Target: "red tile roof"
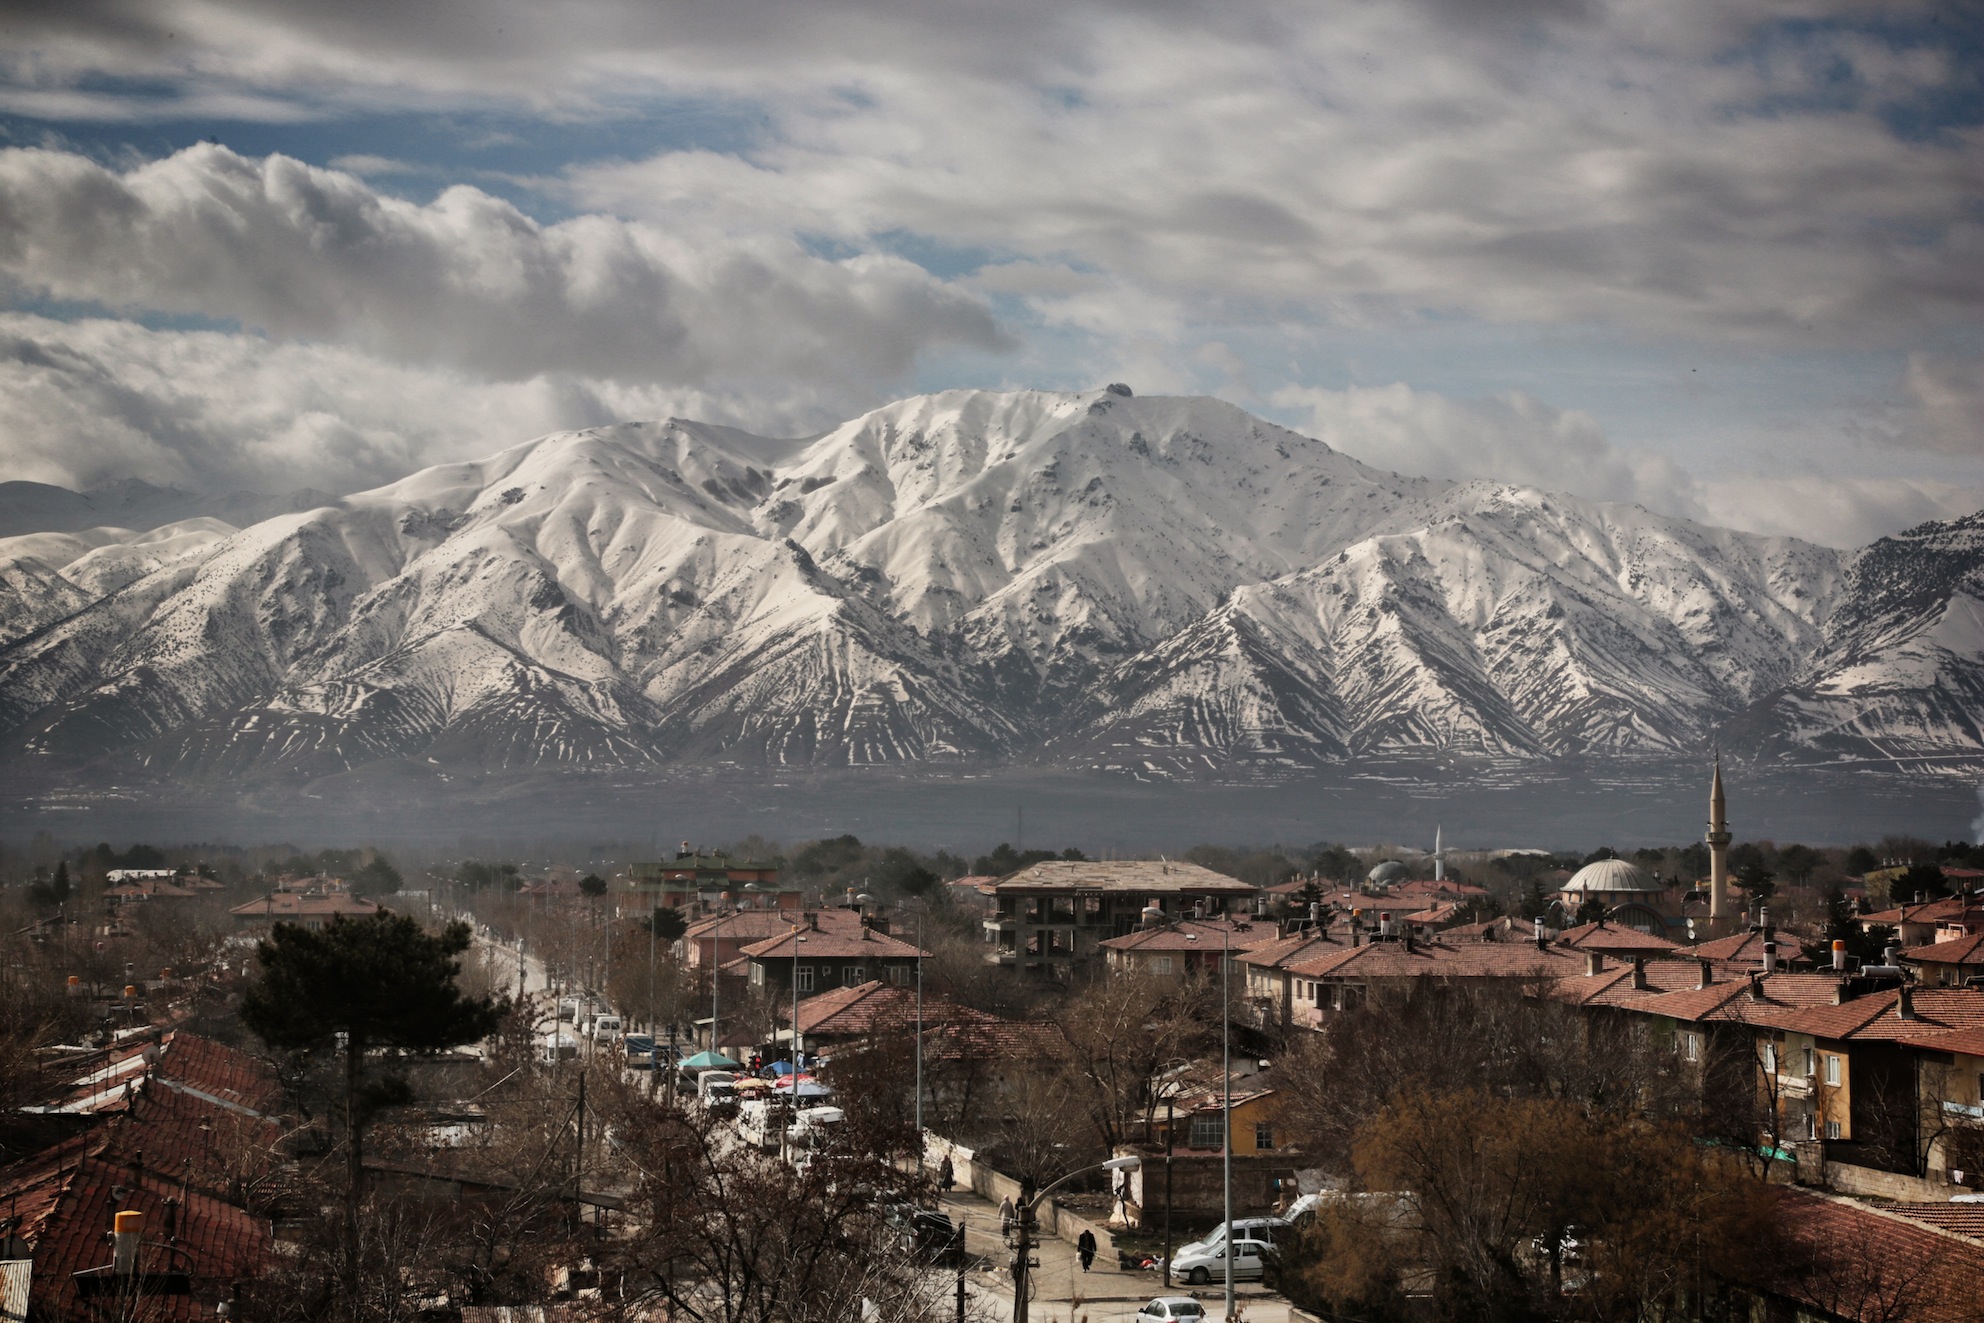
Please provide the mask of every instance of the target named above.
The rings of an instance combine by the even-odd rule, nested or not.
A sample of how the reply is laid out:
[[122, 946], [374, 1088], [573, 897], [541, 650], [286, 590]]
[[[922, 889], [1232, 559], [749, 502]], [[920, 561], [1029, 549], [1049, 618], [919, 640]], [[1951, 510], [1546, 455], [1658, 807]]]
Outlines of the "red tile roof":
[[1184, 919], [1175, 923], [1138, 931], [1097, 942], [1100, 948], [1115, 951], [1219, 951], [1226, 942], [1236, 952], [1258, 949], [1281, 941], [1276, 924], [1261, 922]]
[[1828, 1317], [1873, 1323], [1906, 1318], [1912, 1323], [1975, 1323], [1984, 1316], [1984, 1251], [1975, 1242], [1892, 1211], [1788, 1188], [1779, 1191], [1779, 1220], [1795, 1248], [1772, 1265], [1773, 1279], [1755, 1283], [1813, 1307]]
[[1133, 860], [1125, 861], [1042, 861], [993, 884], [996, 895], [1093, 891], [1123, 894], [1175, 895], [1181, 893], [1208, 895], [1250, 896], [1258, 890], [1253, 885], [1188, 862], [1160, 860]]
[[1961, 937], [1906, 949], [1901, 954], [1902, 958], [1914, 962], [1953, 965], [1984, 965], [1984, 932], [1976, 932]]
[[1677, 950], [1679, 943], [1628, 927], [1593, 922], [1566, 929], [1558, 937], [1558, 943], [1572, 949], [1652, 955]]
[[1698, 967], [1693, 964], [1670, 960], [1649, 960], [1642, 962], [1646, 988], [1633, 987], [1631, 963], [1613, 964], [1599, 974], [1561, 979], [1552, 990], [1553, 994], [1578, 1005], [1618, 1008], [1635, 1008], [1658, 996], [1695, 987], [1699, 979]]
[[1899, 989], [1870, 993], [1838, 1006], [1819, 1006], [1801, 1011], [1779, 1022], [1784, 1029], [1822, 1039], [1900, 1041], [1947, 1029], [1984, 1029], [1984, 989], [1916, 988], [1912, 994], [1915, 1018], [1905, 1019], [1898, 1014]]
[[801, 928], [795, 931], [789, 927], [779, 935], [741, 947], [740, 954], [751, 959], [817, 959], [915, 959], [928, 955], [913, 945], [885, 934], [858, 927], [842, 930]]
[[1929, 1224], [1942, 1230], [1984, 1242], [1984, 1203], [1920, 1202], [1904, 1202], [1886, 1206], [1885, 1212]]
[[1917, 904], [1910, 903], [1875, 913], [1861, 916], [1858, 921], [1864, 926], [1875, 924], [1893, 926], [1903, 923], [1928, 923], [1955, 916], [1964, 910], [1964, 899], [1960, 896], [1952, 896]]
[[246, 919], [266, 918], [273, 921], [305, 917], [364, 917], [378, 912], [381, 908], [375, 901], [345, 893], [320, 894], [277, 892], [229, 909], [229, 914]]
[[[1675, 953], [1680, 956], [1761, 967], [1764, 956], [1765, 937], [1761, 932], [1745, 931], [1687, 946], [1678, 947]], [[1783, 962], [1801, 955], [1801, 947], [1795, 938], [1780, 932], [1775, 937], [1778, 959]]]
[[[941, 999], [926, 998], [923, 1008], [926, 1058], [1017, 1057], [1031, 1059], [1044, 1056], [1059, 1057], [1067, 1051], [1066, 1040], [1056, 1025], [1042, 1021], [1014, 1021]], [[799, 1004], [799, 1021], [802, 1035], [848, 1039], [883, 1038], [897, 1035], [914, 1036], [916, 1021], [914, 990], [874, 980], [807, 998]]]
[[[1809, 1007], [1829, 1006], [1838, 983], [1829, 975], [1779, 972], [1754, 979], [1722, 977], [1708, 987], [1687, 988], [1658, 995], [1630, 1004], [1631, 1010], [1689, 1022], [1722, 1021], [1776, 1025]], [[1762, 995], [1752, 995], [1753, 987]]]
[[1408, 950], [1404, 941], [1377, 941], [1346, 947], [1287, 966], [1289, 973], [1301, 978], [1326, 979], [1410, 978], [1423, 975], [1450, 978], [1557, 978], [1585, 971], [1584, 955], [1555, 947], [1540, 949], [1532, 942], [1468, 942], [1453, 944], [1420, 939]]
[[[711, 916], [692, 923], [685, 931], [684, 941], [694, 942], [706, 939], [750, 943], [788, 932], [795, 922], [806, 922], [805, 915], [798, 911], [766, 908], [742, 910], [727, 914]], [[852, 931], [860, 926], [860, 916], [855, 910], [829, 908], [807, 912], [822, 930]]]
[[1333, 941], [1312, 932], [1303, 932], [1254, 947], [1235, 957], [1237, 963], [1267, 969], [1282, 968], [1301, 960], [1347, 947], [1347, 939]]
[[1897, 1037], [1894, 1041], [1906, 1045], [1942, 1052], [1984, 1057], [1984, 1029], [1971, 1028], [1967, 1029], [1929, 1029], [1922, 1033]]

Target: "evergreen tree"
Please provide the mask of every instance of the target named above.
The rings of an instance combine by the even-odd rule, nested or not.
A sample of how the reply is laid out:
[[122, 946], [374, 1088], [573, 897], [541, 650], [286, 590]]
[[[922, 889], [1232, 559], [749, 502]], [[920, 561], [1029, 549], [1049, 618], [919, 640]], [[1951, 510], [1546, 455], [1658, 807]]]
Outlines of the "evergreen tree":
[[590, 898], [597, 898], [604, 895], [608, 889], [608, 885], [606, 881], [595, 874], [588, 874], [579, 881], [579, 888], [582, 894]]
[[364, 920], [338, 920], [318, 930], [282, 923], [256, 948], [262, 974], [243, 994], [241, 1021], [271, 1047], [292, 1050], [329, 1049], [342, 1035], [346, 1069], [344, 1106], [348, 1168], [345, 1223], [349, 1272], [356, 1273], [358, 1211], [363, 1189], [363, 1133], [371, 1114], [380, 1106], [407, 1100], [403, 1081], [367, 1081], [367, 1054], [376, 1050], [435, 1051], [488, 1037], [508, 1010], [508, 999], [468, 998], [456, 983], [461, 955], [471, 944], [471, 928], [459, 921], [432, 935], [410, 918], [382, 911]]
[[1750, 903], [1768, 900], [1775, 892], [1774, 874], [1760, 862], [1750, 862], [1740, 868], [1735, 876], [1736, 885], [1745, 892]]

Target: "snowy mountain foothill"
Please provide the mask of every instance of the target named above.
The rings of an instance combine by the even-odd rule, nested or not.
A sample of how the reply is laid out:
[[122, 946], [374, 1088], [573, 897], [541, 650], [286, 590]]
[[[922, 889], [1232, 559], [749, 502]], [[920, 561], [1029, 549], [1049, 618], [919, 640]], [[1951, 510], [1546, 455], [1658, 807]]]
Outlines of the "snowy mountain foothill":
[[1849, 553], [1521, 487], [1398, 477], [1211, 398], [1138, 398], [1117, 387], [1086, 393], [958, 391], [900, 401], [810, 438], [782, 441], [680, 419], [558, 433], [342, 498], [296, 493], [245, 527], [202, 513], [145, 530], [87, 523], [81, 506], [44, 529], [16, 510], [0, 543], [0, 758], [144, 767], [173, 776], [326, 775], [389, 759], [467, 769], [1012, 763], [1166, 776], [1286, 775], [1321, 764], [1411, 756], [1505, 760], [1693, 755], [1711, 746], [1775, 761], [1960, 765], [1984, 749], [1984, 515], [1922, 527]]

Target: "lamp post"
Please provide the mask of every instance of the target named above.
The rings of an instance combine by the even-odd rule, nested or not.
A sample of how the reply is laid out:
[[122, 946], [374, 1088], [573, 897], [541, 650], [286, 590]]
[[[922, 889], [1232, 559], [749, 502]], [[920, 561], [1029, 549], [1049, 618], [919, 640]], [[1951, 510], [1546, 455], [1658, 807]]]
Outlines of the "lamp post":
[[790, 1085], [786, 1123], [782, 1133], [781, 1147], [790, 1161], [792, 1155], [790, 1145], [791, 1130], [797, 1119], [802, 1055], [798, 1013], [799, 1000], [798, 978], [800, 949], [798, 944], [806, 941], [806, 935], [796, 926], [792, 929], [793, 941], [790, 971], [791, 997], [791, 1064]]
[[1028, 1256], [1031, 1246], [1030, 1229], [1036, 1207], [1051, 1191], [1074, 1177], [1098, 1170], [1121, 1171], [1135, 1171], [1141, 1164], [1141, 1159], [1134, 1155], [1111, 1159], [1067, 1173], [1027, 1198], [1025, 1184], [1021, 1189], [1022, 1199], [1015, 1211], [1017, 1235], [1013, 1265], [1014, 1291], [1013, 1323], [1028, 1323], [1028, 1274], [1031, 1264]]

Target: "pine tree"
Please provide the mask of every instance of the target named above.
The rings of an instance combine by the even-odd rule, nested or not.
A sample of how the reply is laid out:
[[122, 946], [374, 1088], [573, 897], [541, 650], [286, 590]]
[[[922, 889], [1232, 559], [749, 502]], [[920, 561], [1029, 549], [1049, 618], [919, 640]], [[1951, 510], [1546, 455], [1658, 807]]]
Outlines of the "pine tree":
[[262, 976], [244, 992], [241, 1020], [271, 1047], [291, 1049], [326, 1048], [343, 1035], [346, 1071], [344, 1103], [348, 1167], [345, 1225], [349, 1271], [356, 1273], [358, 1211], [363, 1189], [363, 1133], [371, 1112], [383, 1102], [405, 1100], [390, 1085], [369, 1087], [365, 1072], [367, 1053], [380, 1049], [434, 1051], [488, 1037], [508, 1010], [508, 999], [470, 998], [456, 984], [461, 955], [472, 943], [469, 925], [457, 921], [434, 935], [409, 918], [382, 911], [366, 919], [336, 921], [318, 930], [280, 923], [256, 948]]

